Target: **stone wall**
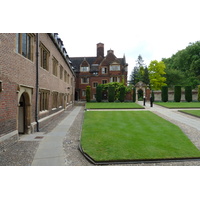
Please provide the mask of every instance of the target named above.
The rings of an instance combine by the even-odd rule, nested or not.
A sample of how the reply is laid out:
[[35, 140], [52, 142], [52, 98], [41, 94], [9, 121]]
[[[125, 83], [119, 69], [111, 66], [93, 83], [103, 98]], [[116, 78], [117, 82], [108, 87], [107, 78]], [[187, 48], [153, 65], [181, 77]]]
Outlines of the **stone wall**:
[[[161, 90], [157, 91], [154, 91], [154, 95], [155, 101], [162, 101], [161, 98]], [[174, 101], [174, 92], [173, 90], [169, 90], [168, 93], [168, 101]], [[197, 101], [198, 96], [198, 92], [197, 90], [193, 90], [192, 93], [192, 97], [193, 101]], [[181, 99], [181, 101], [185, 101], [185, 92], [186, 91], [182, 90]]]

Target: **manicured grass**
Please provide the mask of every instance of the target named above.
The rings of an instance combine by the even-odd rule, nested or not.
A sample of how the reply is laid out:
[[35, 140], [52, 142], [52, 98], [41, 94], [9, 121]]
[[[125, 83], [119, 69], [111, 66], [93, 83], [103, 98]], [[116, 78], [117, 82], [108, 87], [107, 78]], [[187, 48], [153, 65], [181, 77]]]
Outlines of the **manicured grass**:
[[137, 109], [140, 108], [138, 109], [143, 109], [143, 107], [138, 104], [132, 102], [130, 103], [126, 102], [128, 103], [114, 102], [115, 103], [107, 102], [103, 103], [101, 102], [98, 102], [94, 103], [86, 103], [86, 109], [135, 109], [133, 108]]
[[180, 110], [180, 112], [181, 112], [195, 116], [200, 118], [200, 110]]
[[155, 104], [169, 108], [200, 108], [200, 102], [155, 102]]
[[116, 112], [112, 111], [99, 112], [97, 111], [86, 111], [82, 131], [81, 144], [83, 151], [86, 153], [96, 161], [133, 160], [158, 159], [190, 158], [191, 157], [200, 157], [200, 152], [182, 131], [179, 127], [163, 119], [150, 111], [120, 111]]

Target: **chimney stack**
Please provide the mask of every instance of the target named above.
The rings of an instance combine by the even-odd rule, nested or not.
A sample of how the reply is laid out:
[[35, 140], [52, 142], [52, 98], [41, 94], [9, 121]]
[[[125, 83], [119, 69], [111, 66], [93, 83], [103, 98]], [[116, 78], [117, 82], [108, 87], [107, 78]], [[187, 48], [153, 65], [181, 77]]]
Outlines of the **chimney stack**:
[[102, 43], [98, 43], [97, 46], [97, 57], [101, 56], [104, 57], [104, 44]]

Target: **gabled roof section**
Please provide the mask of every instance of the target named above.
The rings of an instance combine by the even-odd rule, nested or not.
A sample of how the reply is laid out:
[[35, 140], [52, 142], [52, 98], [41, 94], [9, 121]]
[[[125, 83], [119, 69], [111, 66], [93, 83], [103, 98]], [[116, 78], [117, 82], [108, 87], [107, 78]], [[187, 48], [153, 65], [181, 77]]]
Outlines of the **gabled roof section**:
[[80, 65], [80, 67], [89, 67], [90, 65], [87, 61], [85, 57], [84, 59]]
[[108, 66], [112, 63], [115, 62], [120, 63], [120, 62], [115, 55], [111, 52], [107, 54], [107, 55], [101, 63], [102, 66]]
[[93, 64], [100, 64], [104, 58], [102, 56], [98, 56], [94, 62]]

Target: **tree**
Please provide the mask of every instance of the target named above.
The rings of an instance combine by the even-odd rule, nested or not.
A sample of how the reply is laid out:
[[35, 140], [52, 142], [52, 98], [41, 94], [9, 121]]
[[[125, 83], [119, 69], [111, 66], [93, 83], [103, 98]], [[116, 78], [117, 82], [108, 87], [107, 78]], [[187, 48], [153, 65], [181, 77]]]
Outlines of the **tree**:
[[200, 101], [200, 85], [198, 85], [198, 101]]
[[87, 86], [86, 89], [86, 101], [89, 102], [90, 102], [90, 96], [91, 90], [90, 86]]
[[139, 55], [137, 60], [136, 61], [136, 65], [133, 70], [130, 77], [131, 81], [132, 82], [130, 83], [134, 85], [140, 81], [145, 82], [143, 83], [149, 84], [148, 70], [145, 63], [144, 64], [144, 60], [143, 60], [141, 55]]
[[165, 70], [165, 66], [164, 62], [161, 61], [159, 62], [156, 60], [152, 61], [151, 61], [150, 65], [148, 67], [149, 74], [150, 84], [151, 89], [158, 90], [160, 90], [162, 86], [166, 85], [165, 80], [166, 82], [166, 78], [162, 75], [165, 75], [166, 74], [164, 70]]
[[187, 84], [186, 79], [184, 72], [181, 71], [176, 69], [166, 68], [165, 72], [167, 73], [163, 76], [166, 78], [166, 83], [169, 88], [173, 88], [175, 84], [176, 85], [183, 85], [183, 86]]

